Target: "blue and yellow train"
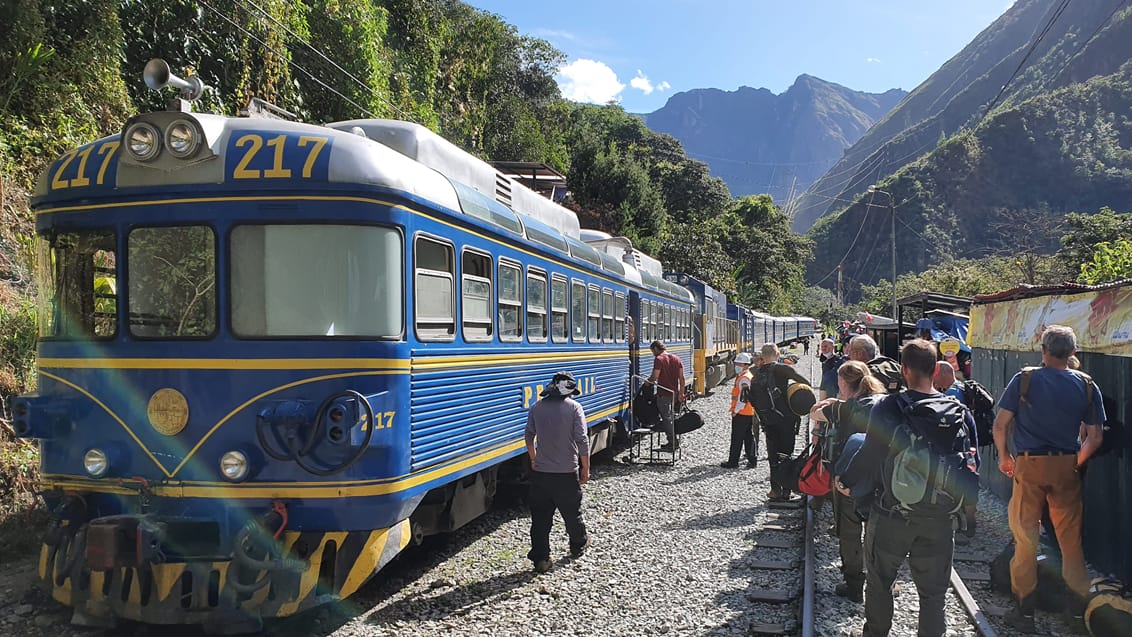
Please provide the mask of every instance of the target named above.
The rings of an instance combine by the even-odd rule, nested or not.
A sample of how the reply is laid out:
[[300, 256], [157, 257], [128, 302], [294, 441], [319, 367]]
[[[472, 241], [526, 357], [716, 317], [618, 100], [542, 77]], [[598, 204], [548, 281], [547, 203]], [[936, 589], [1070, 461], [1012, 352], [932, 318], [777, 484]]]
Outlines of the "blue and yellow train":
[[411, 542], [458, 528], [488, 509], [499, 480], [522, 471], [524, 414], [554, 370], [570, 369], [578, 379], [596, 453], [628, 422], [630, 397], [653, 363], [646, 344], [665, 339], [701, 392], [722, 379], [707, 373], [771, 332], [727, 342], [727, 306], [722, 294], [666, 280], [660, 264], [622, 238], [580, 229], [575, 215], [527, 189], [420, 126], [398, 121], [362, 120], [318, 126], [288, 121], [168, 111], [136, 115], [118, 134], [66, 152], [41, 177], [33, 203], [40, 241], [39, 391], [14, 402], [15, 426], [21, 436], [42, 440], [42, 492], [54, 516], [40, 553], [39, 574], [55, 599], [73, 608], [77, 622], [104, 626], [121, 618], [159, 624], [194, 623], [228, 631], [350, 595]]

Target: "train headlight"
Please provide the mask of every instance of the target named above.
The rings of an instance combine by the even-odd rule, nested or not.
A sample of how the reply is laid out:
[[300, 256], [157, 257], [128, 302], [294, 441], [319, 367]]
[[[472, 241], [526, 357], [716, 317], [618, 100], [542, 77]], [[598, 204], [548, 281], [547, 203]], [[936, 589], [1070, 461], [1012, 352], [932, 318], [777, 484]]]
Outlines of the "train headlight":
[[160, 141], [161, 137], [157, 129], [151, 124], [144, 122], [138, 122], [131, 125], [126, 131], [126, 146], [130, 155], [139, 161], [148, 161], [156, 157], [160, 150]]
[[249, 467], [249, 463], [246, 455], [242, 451], [232, 450], [223, 454], [220, 459], [220, 469], [225, 478], [234, 482], [242, 480], [248, 475]]
[[195, 153], [200, 144], [200, 136], [196, 128], [185, 120], [177, 120], [167, 127], [164, 138], [165, 145], [173, 156], [180, 158], [186, 158]]
[[105, 476], [109, 468], [110, 464], [108, 456], [103, 450], [96, 448], [92, 448], [85, 453], [83, 459], [84, 468], [89, 475], [93, 477], [98, 478]]

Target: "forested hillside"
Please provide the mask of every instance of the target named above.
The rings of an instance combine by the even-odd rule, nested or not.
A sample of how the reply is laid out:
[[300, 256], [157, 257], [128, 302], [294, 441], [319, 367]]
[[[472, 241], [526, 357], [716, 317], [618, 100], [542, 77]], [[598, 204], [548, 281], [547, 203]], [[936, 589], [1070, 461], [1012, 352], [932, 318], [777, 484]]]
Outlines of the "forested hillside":
[[[891, 278], [890, 205], [895, 205], [898, 273], [915, 272], [954, 259], [1020, 254], [1047, 255], [1057, 250], [1068, 212], [1094, 213], [1106, 206], [1126, 211], [1132, 187], [1132, 124], [1127, 116], [1132, 106], [1132, 76], [1127, 62], [1132, 55], [1132, 10], [1113, 0], [1072, 3], [1058, 19], [1045, 10], [1049, 4], [1021, 1], [915, 91], [846, 153], [846, 158], [809, 191], [808, 204], [834, 197], [836, 206], [812, 228], [817, 258], [808, 272], [808, 280], [830, 286], [840, 261], [849, 300], [856, 298], [861, 285]], [[1023, 266], [1014, 281], [1031, 283], [1078, 276], [1074, 268], [1043, 272]], [[1006, 84], [1042, 28], [1053, 25], [1014, 80]], [[878, 184], [877, 193], [864, 192], [869, 184]]]
[[[33, 386], [36, 306], [32, 286], [34, 243], [28, 198], [36, 175], [63, 150], [117, 132], [132, 112], [161, 108], [170, 95], [146, 90], [140, 72], [150, 57], [166, 58], [175, 72], [198, 74], [211, 89], [196, 108], [233, 115], [257, 96], [314, 123], [365, 117], [408, 119], [427, 126], [484, 159], [544, 162], [568, 174], [569, 205], [578, 211], [584, 225], [626, 236], [675, 268], [695, 273], [757, 308], [786, 313], [801, 287], [810, 242], [790, 232], [786, 219], [767, 196], [734, 200], [721, 180], [709, 176], [705, 164], [689, 159], [676, 139], [649, 131], [640, 120], [616, 106], [577, 105], [561, 98], [554, 76], [564, 56], [545, 41], [525, 36], [501, 18], [452, 0], [86, 0], [78, 1], [0, 0], [0, 171], [3, 217], [0, 233], [0, 398]], [[753, 265], [748, 258], [755, 241], [766, 256]]]
[[806, 189], [840, 159], [844, 150], [855, 142], [905, 96], [905, 91], [894, 89], [878, 94], [864, 93], [808, 75], [802, 75], [785, 91], [777, 96], [764, 88], [741, 87], [737, 90], [697, 89], [672, 95], [662, 108], [643, 116], [650, 129], [672, 135], [682, 142], [690, 155], [706, 162], [714, 175], [723, 179], [735, 195], [768, 193], [777, 201], [785, 201]]
[[1121, 0], [1079, 0], [1066, 4], [1041, 0], [1019, 0], [996, 21], [909, 94], [898, 106], [845, 152], [844, 157], [807, 191], [797, 207], [794, 227], [804, 232], [821, 216], [841, 210], [844, 200], [852, 200], [868, 187], [934, 149], [942, 139], [975, 125], [987, 114], [988, 107], [998, 111], [1012, 109], [1025, 100], [1097, 76], [1115, 73], [1132, 55], [1132, 10]]

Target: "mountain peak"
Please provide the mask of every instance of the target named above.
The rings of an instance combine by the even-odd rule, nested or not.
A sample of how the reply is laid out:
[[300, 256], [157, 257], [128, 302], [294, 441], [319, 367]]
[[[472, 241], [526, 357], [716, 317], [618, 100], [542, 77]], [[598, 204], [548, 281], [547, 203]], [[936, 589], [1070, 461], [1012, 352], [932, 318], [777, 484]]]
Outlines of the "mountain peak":
[[789, 88], [777, 95], [765, 87], [740, 86], [734, 91], [711, 88], [692, 89], [672, 95], [660, 110], [641, 116], [653, 131], [670, 134], [682, 142], [689, 156], [706, 161], [714, 175], [723, 178], [734, 195], [769, 193], [780, 203], [808, 187], [841, 157], [844, 150], [903, 98], [905, 92], [895, 89], [879, 95], [859, 92], [808, 74], [800, 74]]

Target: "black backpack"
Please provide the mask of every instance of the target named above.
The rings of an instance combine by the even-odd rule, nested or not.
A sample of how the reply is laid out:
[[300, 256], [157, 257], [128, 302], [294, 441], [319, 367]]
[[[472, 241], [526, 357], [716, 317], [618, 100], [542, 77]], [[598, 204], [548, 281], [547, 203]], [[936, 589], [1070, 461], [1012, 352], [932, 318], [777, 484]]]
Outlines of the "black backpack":
[[878, 357], [868, 362], [867, 365], [873, 375], [880, 380], [889, 394], [894, 394], [903, 390], [906, 386], [902, 373], [902, 369], [900, 364], [894, 360], [886, 357]]
[[978, 481], [975, 457], [965, 419], [967, 408], [952, 397], [936, 394], [913, 402], [906, 392], [895, 397], [902, 411], [902, 420], [896, 427], [882, 473], [886, 504], [900, 513], [920, 513], [928, 515], [956, 515], [966, 503], [973, 503], [977, 497]]
[[971, 411], [976, 424], [976, 432], [979, 446], [993, 445], [993, 426], [995, 418], [995, 399], [986, 387], [974, 379], [963, 380], [964, 402]]
[[773, 370], [777, 363], [761, 365], [753, 371], [750, 392], [749, 391], [750, 400], [761, 422], [769, 424], [778, 424], [791, 421], [785, 414], [789, 411], [784, 393], [775, 381]]

